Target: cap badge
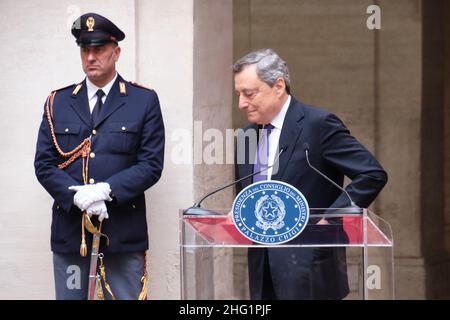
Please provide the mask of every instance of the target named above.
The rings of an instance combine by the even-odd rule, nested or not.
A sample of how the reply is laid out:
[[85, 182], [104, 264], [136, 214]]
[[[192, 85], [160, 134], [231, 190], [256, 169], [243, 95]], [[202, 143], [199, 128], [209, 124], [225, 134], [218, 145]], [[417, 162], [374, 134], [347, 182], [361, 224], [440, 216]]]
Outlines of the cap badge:
[[86, 24], [88, 28], [88, 32], [93, 32], [94, 30], [93, 28], [95, 24], [95, 19], [92, 17], [88, 17], [86, 21]]

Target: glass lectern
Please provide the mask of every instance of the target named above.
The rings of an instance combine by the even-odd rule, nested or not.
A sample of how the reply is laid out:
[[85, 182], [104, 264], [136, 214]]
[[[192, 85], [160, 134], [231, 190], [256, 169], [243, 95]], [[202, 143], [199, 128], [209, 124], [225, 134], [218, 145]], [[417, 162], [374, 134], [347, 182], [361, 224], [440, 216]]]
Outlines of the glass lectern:
[[388, 223], [367, 209], [361, 209], [359, 214], [349, 213], [344, 209], [315, 209], [310, 209], [310, 215], [308, 225], [297, 238], [294, 244], [287, 243], [279, 245], [263, 245], [254, 243], [243, 236], [235, 226], [225, 210], [215, 210], [224, 215], [211, 215], [205, 216], [183, 215], [183, 210], [180, 210], [181, 299], [248, 299], [248, 291], [245, 287], [246, 271], [244, 267], [236, 268], [236, 264], [245, 265], [245, 256], [247, 248], [254, 247], [269, 247], [273, 248], [294, 247], [346, 247], [346, 265], [350, 291], [346, 299], [394, 299], [393, 242], [391, 227]]

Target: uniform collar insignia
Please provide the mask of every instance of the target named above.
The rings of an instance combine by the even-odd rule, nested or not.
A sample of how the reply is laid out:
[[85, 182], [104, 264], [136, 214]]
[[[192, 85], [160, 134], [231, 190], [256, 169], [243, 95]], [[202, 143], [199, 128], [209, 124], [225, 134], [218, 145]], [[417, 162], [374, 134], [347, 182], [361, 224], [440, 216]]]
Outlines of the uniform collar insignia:
[[124, 82], [123, 81], [119, 81], [119, 87], [120, 93], [122, 96], [126, 96], [127, 95], [126, 86]]

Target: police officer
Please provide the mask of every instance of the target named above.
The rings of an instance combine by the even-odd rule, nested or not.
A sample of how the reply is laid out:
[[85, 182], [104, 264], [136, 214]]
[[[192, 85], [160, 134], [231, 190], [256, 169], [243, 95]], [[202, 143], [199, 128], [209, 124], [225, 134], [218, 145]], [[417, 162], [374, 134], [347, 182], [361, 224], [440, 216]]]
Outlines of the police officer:
[[[56, 293], [56, 299], [83, 299], [87, 298], [89, 269], [89, 254], [85, 257], [80, 256], [80, 240], [85, 231], [82, 227], [82, 213], [87, 214], [97, 227], [102, 222], [101, 232], [109, 236], [109, 246], [102, 236], [100, 250], [104, 255], [104, 264], [109, 285], [116, 299], [137, 299], [142, 289], [141, 279], [145, 271], [145, 253], [148, 248], [148, 239], [144, 191], [151, 187], [159, 180], [163, 167], [164, 143], [164, 125], [156, 92], [124, 80], [116, 71], [116, 64], [120, 57], [121, 49], [118, 44], [126, 35], [113, 23], [103, 16], [93, 13], [86, 13], [73, 22], [72, 33], [79, 47], [83, 70], [87, 77], [81, 82], [52, 92], [46, 102], [43, 119], [39, 130], [35, 158], [35, 172], [39, 181], [53, 198], [51, 235]], [[91, 248], [92, 237], [86, 234], [86, 247]]]

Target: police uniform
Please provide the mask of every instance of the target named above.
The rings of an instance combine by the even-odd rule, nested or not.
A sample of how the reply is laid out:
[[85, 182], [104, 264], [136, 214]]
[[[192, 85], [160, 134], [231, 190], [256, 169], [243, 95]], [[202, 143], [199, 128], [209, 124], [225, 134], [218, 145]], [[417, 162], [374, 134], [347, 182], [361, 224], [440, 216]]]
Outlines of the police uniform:
[[[35, 170], [38, 180], [54, 199], [51, 230], [51, 248], [54, 253], [55, 276], [57, 298], [85, 298], [87, 290], [83, 285], [87, 280], [89, 258], [81, 258], [79, 253], [81, 232], [81, 211], [73, 204], [74, 192], [67, 188], [71, 185], [83, 185], [83, 157], [79, 157], [62, 170], [57, 166], [66, 161], [56, 149], [50, 129], [52, 124], [56, 140], [62, 152], [67, 153], [74, 149], [90, 137], [90, 152], [84, 160], [87, 165], [87, 183], [107, 182], [111, 186], [113, 201], [106, 201], [109, 219], [104, 220], [102, 232], [109, 236], [109, 247], [102, 241], [100, 251], [104, 253], [107, 272], [130, 261], [141, 267], [144, 261], [135, 257], [140, 256], [148, 249], [148, 239], [144, 191], [151, 187], [159, 180], [163, 167], [164, 145], [164, 126], [157, 94], [153, 91], [128, 82], [118, 74], [107, 96], [98, 118], [93, 122], [88, 101], [86, 80], [56, 91], [52, 100], [52, 108], [48, 109], [51, 120], [51, 125], [46, 111], [39, 129], [35, 159]], [[96, 46], [123, 40], [126, 35], [108, 19], [93, 13], [89, 13], [82, 16], [74, 22], [72, 32], [79, 46]], [[64, 265], [77, 264], [81, 267], [82, 288], [78, 291], [64, 288], [67, 275], [64, 275]], [[112, 289], [120, 299], [121, 291], [126, 292], [126, 284], [117, 284], [114, 289], [114, 278], [127, 277], [119, 269], [116, 275], [108, 274]], [[126, 293], [121, 297], [134, 299], [133, 293]], [[91, 248], [91, 237], [87, 236], [87, 247]], [[115, 258], [120, 259], [125, 256], [127, 261], [113, 262]], [[134, 278], [141, 279], [142, 270]], [[139, 279], [136, 288], [140, 285]]]

